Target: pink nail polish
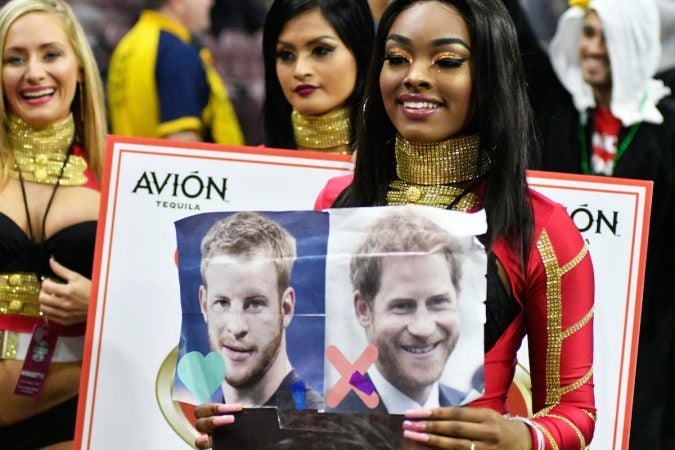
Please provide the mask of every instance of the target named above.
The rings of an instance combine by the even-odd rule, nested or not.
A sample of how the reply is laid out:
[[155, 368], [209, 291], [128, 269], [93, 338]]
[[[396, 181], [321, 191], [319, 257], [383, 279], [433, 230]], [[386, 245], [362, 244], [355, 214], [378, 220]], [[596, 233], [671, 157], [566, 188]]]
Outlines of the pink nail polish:
[[414, 410], [409, 410], [405, 412], [405, 417], [408, 418], [415, 419], [419, 419], [431, 417], [432, 413], [432, 411], [428, 409], [412, 409]]
[[242, 405], [237, 403], [232, 403], [234, 404], [222, 404], [218, 406], [218, 411], [221, 413], [225, 413], [238, 412], [242, 410], [243, 406]]
[[217, 416], [213, 417], [213, 425], [218, 426], [230, 424], [234, 422], [235, 420], [234, 416], [230, 415], [225, 415], [221, 416]]
[[426, 425], [424, 422], [410, 421], [407, 420], [403, 422], [403, 428], [406, 430], [416, 431], [421, 432], [426, 431]]
[[425, 443], [429, 442], [429, 436], [425, 433], [421, 433], [413, 431], [407, 430], [403, 431], [404, 438], [423, 443]]

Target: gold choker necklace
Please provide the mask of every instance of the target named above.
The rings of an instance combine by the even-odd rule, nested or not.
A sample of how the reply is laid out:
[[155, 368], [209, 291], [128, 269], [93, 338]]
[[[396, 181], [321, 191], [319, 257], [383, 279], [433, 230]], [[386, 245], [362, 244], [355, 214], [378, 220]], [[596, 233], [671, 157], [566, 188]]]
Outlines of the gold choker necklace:
[[[343, 146], [349, 146], [350, 142], [350, 127], [349, 108], [343, 107], [321, 115], [302, 115], [293, 109], [291, 117], [294, 131], [295, 141], [300, 149], [325, 150]], [[352, 154], [351, 150], [339, 153], [348, 154]]]
[[397, 135], [395, 147], [395, 153], [397, 164], [397, 174], [401, 179], [410, 183], [429, 185], [456, 184], [477, 179], [486, 173], [490, 166], [489, 158], [479, 151], [479, 135], [472, 135], [449, 139], [441, 142], [414, 142]]
[[465, 192], [465, 189], [450, 185], [476, 180], [485, 174], [490, 166], [489, 158], [479, 156], [479, 135], [473, 135], [431, 143], [420, 143], [407, 140], [397, 134], [395, 147], [398, 179], [390, 183], [387, 198], [388, 205], [419, 204], [446, 208], [451, 207], [455, 210], [466, 211], [474, 209], [479, 203], [478, 197], [473, 192]]
[[41, 129], [34, 129], [19, 117], [12, 115], [8, 116], [9, 142], [14, 152], [14, 169], [10, 175], [15, 179], [22, 179], [26, 181], [53, 185], [57, 183], [67, 186], [78, 186], [86, 183], [87, 179], [84, 173], [87, 168], [87, 164], [83, 157], [69, 155], [69, 150], [74, 138], [75, 128], [72, 114], [65, 119]]

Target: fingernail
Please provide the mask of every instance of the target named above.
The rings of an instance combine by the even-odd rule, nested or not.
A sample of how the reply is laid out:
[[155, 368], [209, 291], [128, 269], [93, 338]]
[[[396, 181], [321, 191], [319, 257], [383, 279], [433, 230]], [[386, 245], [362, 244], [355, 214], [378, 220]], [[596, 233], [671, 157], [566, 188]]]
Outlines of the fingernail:
[[212, 420], [213, 425], [217, 426], [230, 424], [234, 422], [235, 420], [234, 416], [230, 415], [225, 415], [221, 416], [214, 416]]
[[403, 434], [404, 438], [423, 443], [427, 443], [430, 439], [428, 434], [422, 433], [417, 432], [408, 430], [404, 430]]
[[220, 413], [224, 413], [237, 412], [242, 411], [243, 407], [243, 405], [239, 403], [233, 403], [231, 404], [222, 404], [218, 406], [218, 410]]
[[426, 431], [426, 423], [424, 422], [410, 421], [407, 420], [403, 422], [403, 429], [407, 430], [416, 431]]
[[431, 417], [432, 413], [433, 412], [429, 409], [415, 409], [411, 410], [407, 410], [405, 413], [405, 417], [414, 419], [425, 418]]

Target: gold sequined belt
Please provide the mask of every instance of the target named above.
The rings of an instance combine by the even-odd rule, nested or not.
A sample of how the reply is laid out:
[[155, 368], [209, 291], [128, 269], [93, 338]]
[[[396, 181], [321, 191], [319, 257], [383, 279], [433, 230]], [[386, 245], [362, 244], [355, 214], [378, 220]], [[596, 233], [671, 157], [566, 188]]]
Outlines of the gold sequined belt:
[[[30, 331], [35, 323], [43, 323], [43, 314], [40, 310], [38, 297], [40, 290], [40, 281], [34, 273], [24, 272], [20, 273], [0, 273], [0, 359], [11, 359], [24, 360], [30, 344], [31, 336]], [[54, 330], [59, 333], [52, 361], [55, 362], [72, 362], [81, 360], [84, 342], [83, 329], [82, 325], [70, 327], [58, 327]]]
[[38, 297], [40, 289], [40, 282], [34, 273], [4, 273], [0, 275], [0, 315], [8, 314], [31, 317], [43, 317], [39, 305]]
[[[4, 359], [19, 360], [25, 360], [29, 350], [32, 333], [18, 332], [0, 329], [0, 361]], [[52, 357], [52, 362], [62, 362], [60, 363], [81, 361], [84, 347], [84, 335], [76, 336], [58, 336]]]

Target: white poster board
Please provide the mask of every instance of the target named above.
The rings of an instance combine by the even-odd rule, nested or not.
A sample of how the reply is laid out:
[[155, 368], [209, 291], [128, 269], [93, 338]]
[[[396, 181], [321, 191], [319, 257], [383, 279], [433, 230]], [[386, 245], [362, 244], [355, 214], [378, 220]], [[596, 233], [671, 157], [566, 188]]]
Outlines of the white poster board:
[[[328, 178], [348, 173], [351, 163], [344, 157], [302, 152], [113, 137], [109, 138], [93, 279], [93, 300], [89, 315], [76, 435], [76, 448], [103, 450], [125, 448], [164, 449], [191, 448], [196, 433], [185, 419], [191, 411], [171, 401], [170, 379], [181, 322], [178, 276], [175, 261], [175, 241], [174, 221], [200, 212], [247, 210], [287, 210], [312, 209], [317, 194]], [[591, 228], [583, 234], [588, 239], [597, 275], [596, 343], [612, 341], [613, 345], [596, 352], [596, 398], [600, 417], [592, 448], [627, 448], [644, 260], [651, 189], [649, 183], [611, 179], [531, 173], [532, 186], [569, 208], [570, 213], [585, 207], [601, 226], [597, 237]], [[597, 221], [596, 211], [604, 211], [611, 224], [616, 210], [616, 228], [607, 235], [603, 220]]]

